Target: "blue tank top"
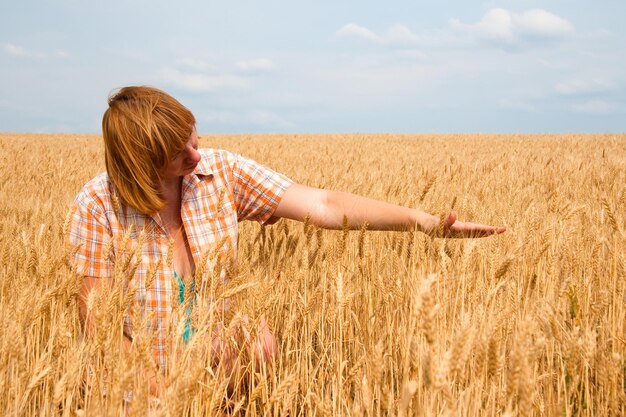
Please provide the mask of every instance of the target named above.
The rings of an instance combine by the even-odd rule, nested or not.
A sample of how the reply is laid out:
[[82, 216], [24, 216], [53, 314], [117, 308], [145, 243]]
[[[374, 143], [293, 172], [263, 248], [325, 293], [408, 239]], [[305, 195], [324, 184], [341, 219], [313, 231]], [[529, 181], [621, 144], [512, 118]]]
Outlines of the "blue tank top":
[[[186, 318], [185, 321], [185, 330], [183, 334], [183, 342], [188, 343], [190, 336], [195, 332], [191, 327], [191, 316], [193, 304], [194, 302], [192, 297], [192, 300], [189, 304], [185, 311]], [[174, 270], [174, 276], [177, 280], [179, 288], [179, 304], [183, 304], [185, 301], [185, 283]], [[191, 286], [191, 291], [194, 292], [194, 284], [192, 281]]]

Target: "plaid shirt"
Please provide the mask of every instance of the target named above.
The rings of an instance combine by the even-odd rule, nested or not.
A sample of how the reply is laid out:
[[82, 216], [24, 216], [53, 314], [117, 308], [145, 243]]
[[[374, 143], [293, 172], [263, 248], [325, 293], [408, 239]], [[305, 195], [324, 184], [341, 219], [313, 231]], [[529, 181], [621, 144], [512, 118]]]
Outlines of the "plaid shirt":
[[[73, 201], [66, 240], [71, 249], [70, 264], [79, 275], [101, 278], [125, 277], [125, 289], [133, 288], [136, 292], [129, 313], [125, 319], [125, 332], [132, 337], [132, 324], [146, 317], [150, 318], [148, 326], [154, 333], [153, 353], [159, 365], [165, 369], [167, 346], [171, 343], [176, 324], [172, 319], [172, 311], [178, 304], [178, 285], [174, 277], [170, 240], [158, 216], [147, 215], [120, 203], [106, 173], [102, 173], [87, 183]], [[219, 257], [222, 266], [237, 257], [238, 221], [251, 219], [265, 224], [271, 217], [285, 191], [292, 183], [288, 178], [246, 158], [223, 150], [201, 149], [202, 159], [193, 172], [183, 178], [182, 189], [181, 216], [197, 272], [202, 271], [202, 283], [196, 282], [196, 287], [204, 285], [214, 274], [214, 268]], [[134, 275], [129, 276], [134, 267]]]

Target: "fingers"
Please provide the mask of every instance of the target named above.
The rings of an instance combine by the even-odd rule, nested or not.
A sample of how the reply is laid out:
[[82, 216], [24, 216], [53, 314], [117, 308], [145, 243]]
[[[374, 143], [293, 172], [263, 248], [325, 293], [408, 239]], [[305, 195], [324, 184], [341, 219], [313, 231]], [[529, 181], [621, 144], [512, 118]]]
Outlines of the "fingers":
[[476, 226], [468, 231], [472, 237], [485, 237], [497, 234], [503, 233], [507, 229], [504, 227], [498, 227], [483, 225], [475, 225]]
[[456, 213], [453, 209], [447, 216], [442, 216], [438, 227], [435, 228], [427, 233], [432, 237], [455, 238], [480, 238], [502, 233], [506, 231], [506, 227], [498, 226], [492, 226], [467, 222], [458, 221]]
[[455, 238], [480, 238], [502, 233], [506, 231], [506, 227], [500, 226], [492, 226], [467, 222], [456, 221], [450, 228], [446, 237]]

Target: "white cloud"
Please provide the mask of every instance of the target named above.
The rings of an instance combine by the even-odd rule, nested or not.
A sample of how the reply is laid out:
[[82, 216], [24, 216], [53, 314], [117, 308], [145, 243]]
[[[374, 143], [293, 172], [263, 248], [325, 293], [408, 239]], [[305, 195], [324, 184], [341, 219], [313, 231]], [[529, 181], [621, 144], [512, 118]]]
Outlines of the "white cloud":
[[9, 43], [5, 43], [4, 45], [3, 43], [2, 49], [9, 55], [17, 57], [26, 57], [28, 54], [24, 48], [20, 46], [14, 45]]
[[11, 56], [21, 58], [40, 58], [42, 55], [29, 50], [21, 46], [9, 43], [5, 43], [1, 46], [5, 53]]
[[541, 9], [534, 9], [525, 12], [518, 16], [515, 16], [514, 20], [516, 27], [522, 35], [543, 38], [558, 38], [570, 36], [576, 31], [572, 23], [563, 18]]
[[610, 101], [598, 99], [599, 100], [591, 100], [580, 103], [573, 104], [571, 109], [575, 112], [580, 113], [602, 115], [621, 113], [624, 109], [616, 103]]
[[246, 89], [250, 87], [253, 80], [251, 73], [270, 70], [274, 67], [274, 63], [270, 59], [262, 58], [238, 61], [234, 65], [238, 72], [221, 70], [216, 66], [200, 59], [192, 58], [187, 58], [178, 61], [175, 67], [164, 68], [157, 72], [156, 76], [157, 80], [175, 88], [194, 93], [212, 93], [222, 91], [228, 91]]
[[383, 40], [380, 37], [370, 30], [366, 28], [353, 23], [350, 23], [345, 25], [335, 33], [335, 36], [340, 37], [354, 37], [364, 39], [373, 42], [379, 43]]
[[451, 28], [471, 35], [481, 40], [492, 41], [508, 44], [514, 44], [535, 39], [558, 39], [568, 37], [575, 33], [575, 29], [572, 23], [561, 17], [542, 9], [532, 9], [519, 14], [505, 9], [495, 8], [488, 11], [479, 22], [467, 24], [462, 22], [458, 19], [452, 19], [448, 22]]
[[542, 9], [533, 9], [518, 13], [501, 8], [492, 8], [476, 23], [465, 23], [456, 18], [450, 19], [447, 27], [420, 33], [416, 33], [406, 26], [401, 24], [395, 24], [390, 26], [383, 31], [377, 32], [363, 26], [353, 23], [346, 24], [334, 33], [337, 38], [357, 38], [374, 44], [398, 47], [418, 47], [467, 46], [473, 40], [490, 42], [510, 46], [516, 46], [523, 43], [561, 39], [571, 36], [575, 33], [574, 25], [566, 19]]
[[9, 55], [17, 58], [34, 59], [42, 59], [50, 57], [64, 59], [70, 57], [70, 53], [62, 49], [58, 49], [52, 52], [48, 53], [42, 53], [37, 51], [33, 51], [21, 46], [10, 43], [2, 43], [2, 49], [5, 53]]
[[615, 88], [612, 83], [602, 79], [595, 78], [591, 79], [570, 79], [557, 84], [555, 87], [556, 92], [562, 95], [581, 95], [602, 93], [610, 91]]
[[493, 40], [498, 40], [508, 42], [512, 42], [515, 38], [513, 31], [513, 21], [511, 13], [503, 9], [491, 9], [478, 23], [470, 24], [465, 24], [456, 19], [451, 19], [449, 23], [452, 28], [461, 30], [475, 35], [481, 38]]
[[160, 80], [177, 88], [191, 92], [213, 92], [226, 89], [240, 89], [248, 86], [247, 80], [238, 76], [229, 74], [217, 75], [204, 74], [200, 73], [183, 72], [176, 69], [166, 68], [159, 72], [158, 77]]
[[410, 29], [403, 25], [399, 24], [395, 24], [387, 29], [383, 37], [384, 43], [395, 44], [415, 44], [419, 39]]
[[371, 30], [353, 23], [350, 23], [339, 29], [335, 34], [336, 37], [346, 37], [359, 38], [372, 43], [387, 45], [398, 46], [414, 45], [419, 42], [420, 38], [407, 27], [401, 24], [395, 24], [387, 28], [382, 34], [378, 34]]
[[270, 70], [274, 68], [274, 64], [271, 59], [265, 58], [256, 58], [258, 59], [245, 60], [237, 62], [235, 65], [239, 70], [246, 71], [265, 71]]

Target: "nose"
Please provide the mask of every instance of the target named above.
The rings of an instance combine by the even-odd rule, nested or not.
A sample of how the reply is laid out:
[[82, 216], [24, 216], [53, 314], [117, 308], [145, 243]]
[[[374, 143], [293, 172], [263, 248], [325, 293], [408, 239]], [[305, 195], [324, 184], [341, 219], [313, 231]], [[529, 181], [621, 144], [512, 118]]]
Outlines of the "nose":
[[189, 145], [188, 149], [187, 158], [190, 162], [195, 163], [199, 163], [201, 159], [201, 156], [197, 149], [196, 149]]

